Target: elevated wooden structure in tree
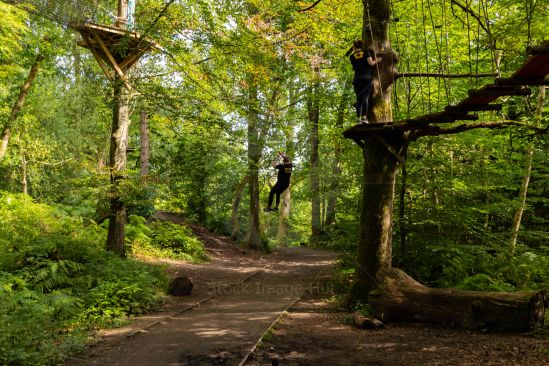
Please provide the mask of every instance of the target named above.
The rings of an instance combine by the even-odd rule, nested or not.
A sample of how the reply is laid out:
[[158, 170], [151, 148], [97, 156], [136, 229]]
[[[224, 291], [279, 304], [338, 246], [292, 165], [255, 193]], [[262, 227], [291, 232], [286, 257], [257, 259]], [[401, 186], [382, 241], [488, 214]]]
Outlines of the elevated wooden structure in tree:
[[[548, 305], [549, 299], [544, 291], [531, 291], [512, 293], [461, 291], [453, 289], [431, 289], [423, 286], [402, 271], [391, 266], [392, 246], [392, 215], [395, 184], [398, 164], [405, 164], [405, 152], [409, 142], [421, 136], [460, 132], [474, 127], [469, 121], [478, 121], [478, 115], [474, 112], [500, 110], [503, 106], [491, 103], [501, 96], [530, 95], [529, 85], [549, 85], [547, 77], [549, 73], [549, 42], [545, 42], [542, 46], [529, 49], [531, 55], [521, 67], [510, 78], [498, 79], [493, 83], [476, 90], [471, 90], [466, 98], [456, 105], [446, 107], [444, 111], [395, 122], [385, 122], [354, 125], [343, 132], [344, 137], [351, 139], [362, 148], [364, 161], [364, 174], [362, 188], [362, 201], [358, 250], [358, 264], [351, 292], [352, 298], [365, 299], [373, 305], [376, 316], [384, 321], [420, 321], [464, 325], [472, 327], [500, 328], [526, 330], [544, 322], [545, 309]], [[465, 121], [463, 125], [441, 128], [440, 124], [456, 122], [461, 120]], [[475, 122], [476, 127], [490, 127], [482, 122]]]
[[[77, 44], [90, 50], [101, 68], [113, 86], [113, 118], [111, 128], [111, 137], [109, 163], [111, 178], [109, 221], [107, 248], [119, 254], [124, 255], [125, 226], [126, 216], [125, 206], [118, 191], [120, 182], [124, 177], [124, 172], [126, 168], [126, 158], [129, 122], [129, 103], [131, 86], [127, 78], [128, 70], [137, 63], [140, 58], [151, 49], [160, 47], [143, 35], [127, 29], [133, 26], [133, 15], [135, 8], [135, 0], [118, 0], [117, 16], [115, 16], [101, 6], [97, 0], [0, 0], [25, 10], [38, 16], [43, 17], [73, 29], [80, 33], [82, 40]], [[108, 19], [115, 20], [114, 26], [99, 24], [104, 22]]]
[[125, 71], [130, 68], [144, 55], [153, 49], [162, 49], [157, 44], [136, 32], [130, 31], [121, 28], [87, 22], [85, 23], [71, 23], [70, 27], [79, 32], [83, 39], [77, 44], [91, 51], [96, 60], [108, 79], [113, 81], [117, 75], [127, 83]]
[[480, 117], [472, 112], [501, 110], [502, 106], [498, 104], [490, 104], [501, 96], [526, 96], [531, 94], [531, 90], [526, 86], [549, 85], [549, 80], [547, 76], [549, 72], [549, 42], [545, 42], [542, 46], [528, 48], [530, 56], [525, 62], [511, 77], [496, 79], [495, 83], [487, 85], [477, 90], [470, 90], [467, 97], [455, 106], [447, 106], [443, 111], [394, 122], [386, 122], [356, 125], [343, 132], [344, 137], [351, 139], [361, 145], [363, 140], [375, 134], [397, 130], [402, 131], [410, 131], [419, 130], [436, 132], [438, 128], [432, 124], [450, 123], [458, 121], [476, 121]]

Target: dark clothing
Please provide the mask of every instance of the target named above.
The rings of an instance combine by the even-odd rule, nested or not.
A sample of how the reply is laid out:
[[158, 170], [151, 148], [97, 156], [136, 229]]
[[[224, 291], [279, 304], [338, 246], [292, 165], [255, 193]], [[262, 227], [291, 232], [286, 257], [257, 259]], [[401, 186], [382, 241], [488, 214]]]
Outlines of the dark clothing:
[[289, 186], [290, 182], [290, 178], [293, 168], [293, 163], [282, 163], [284, 164], [279, 164], [274, 167], [278, 170], [277, 180], [276, 184], [271, 188], [269, 195], [269, 199], [267, 207], [271, 208], [274, 196], [276, 195], [276, 199], [275, 208], [278, 208], [280, 201], [280, 196]]
[[357, 81], [364, 80], [371, 80], [373, 76], [372, 67], [368, 63], [366, 58], [370, 57], [374, 59], [373, 53], [369, 50], [364, 51], [357, 51], [350, 55], [350, 60], [355, 74], [353, 80], [353, 84]]
[[293, 164], [291, 163], [282, 163], [284, 164], [279, 164], [274, 167], [278, 170], [277, 181], [277, 183], [286, 182], [289, 184], [290, 178], [293, 168]]
[[369, 97], [371, 93], [372, 88], [372, 84], [371, 80], [360, 80], [357, 82], [353, 82], [353, 85], [357, 100], [355, 106], [357, 117], [366, 116], [368, 112], [369, 108]]
[[350, 59], [354, 72], [353, 85], [357, 101], [355, 105], [356, 111], [358, 117], [365, 116], [368, 114], [369, 106], [369, 98], [372, 89], [373, 67], [368, 64], [367, 57], [375, 58], [370, 50], [365, 51], [357, 51], [350, 55]]

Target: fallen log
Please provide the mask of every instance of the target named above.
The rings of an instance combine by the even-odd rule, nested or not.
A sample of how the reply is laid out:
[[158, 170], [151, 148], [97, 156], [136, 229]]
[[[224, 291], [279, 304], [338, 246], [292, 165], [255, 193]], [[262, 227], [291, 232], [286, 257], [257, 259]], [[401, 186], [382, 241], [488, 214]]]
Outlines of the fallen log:
[[525, 331], [544, 324], [545, 309], [548, 305], [548, 299], [544, 291], [499, 292], [467, 291], [452, 289], [437, 289], [425, 287], [401, 270], [396, 268], [381, 270], [378, 274], [379, 288], [369, 293], [369, 301], [374, 309], [376, 317], [385, 322], [407, 321], [436, 323], [465, 326], [469, 328], [506, 329]]

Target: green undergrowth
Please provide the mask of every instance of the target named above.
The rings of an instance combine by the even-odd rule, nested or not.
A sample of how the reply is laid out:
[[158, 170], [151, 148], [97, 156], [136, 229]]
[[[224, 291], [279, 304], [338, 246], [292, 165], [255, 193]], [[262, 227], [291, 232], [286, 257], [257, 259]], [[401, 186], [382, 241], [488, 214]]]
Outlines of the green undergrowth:
[[126, 231], [128, 244], [133, 255], [141, 255], [189, 261], [195, 263], [206, 262], [209, 258], [201, 241], [192, 235], [191, 229], [187, 227], [167, 222], [155, 221], [149, 224], [146, 219], [140, 216], [133, 215], [129, 217], [129, 222]]
[[29, 197], [0, 192], [0, 304], [0, 365], [44, 365], [55, 364], [81, 348], [89, 340], [90, 332], [99, 327], [107, 327], [115, 325], [128, 316], [140, 314], [156, 305], [163, 299], [167, 286], [167, 279], [164, 268], [143, 263], [133, 259], [120, 258], [103, 249], [106, 238], [106, 230], [92, 221], [87, 222], [80, 218], [70, 216], [61, 209], [33, 202]]

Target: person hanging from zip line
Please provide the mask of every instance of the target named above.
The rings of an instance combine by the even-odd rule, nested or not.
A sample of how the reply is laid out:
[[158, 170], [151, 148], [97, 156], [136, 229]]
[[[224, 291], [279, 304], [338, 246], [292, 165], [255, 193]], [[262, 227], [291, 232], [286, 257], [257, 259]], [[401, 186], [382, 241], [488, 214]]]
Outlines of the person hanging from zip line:
[[[265, 212], [274, 211], [278, 210], [278, 208], [280, 201], [280, 195], [289, 187], [290, 181], [290, 177], [293, 169], [293, 165], [288, 156], [283, 154], [279, 151], [275, 159], [272, 164], [273, 168], [278, 169], [277, 181], [275, 185], [270, 190], [268, 202], [267, 206], [264, 210]], [[271, 208], [273, 201], [274, 195], [276, 198], [275, 207]], [[282, 163], [279, 163], [278, 157], [282, 158]]]
[[350, 58], [354, 73], [353, 81], [353, 85], [357, 100], [355, 105], [358, 121], [358, 123], [368, 123], [367, 115], [369, 110], [369, 98], [372, 90], [373, 68], [376, 64], [382, 61], [382, 57], [376, 57], [373, 51], [365, 48], [365, 44], [363, 40], [358, 40], [353, 42], [352, 51]]

